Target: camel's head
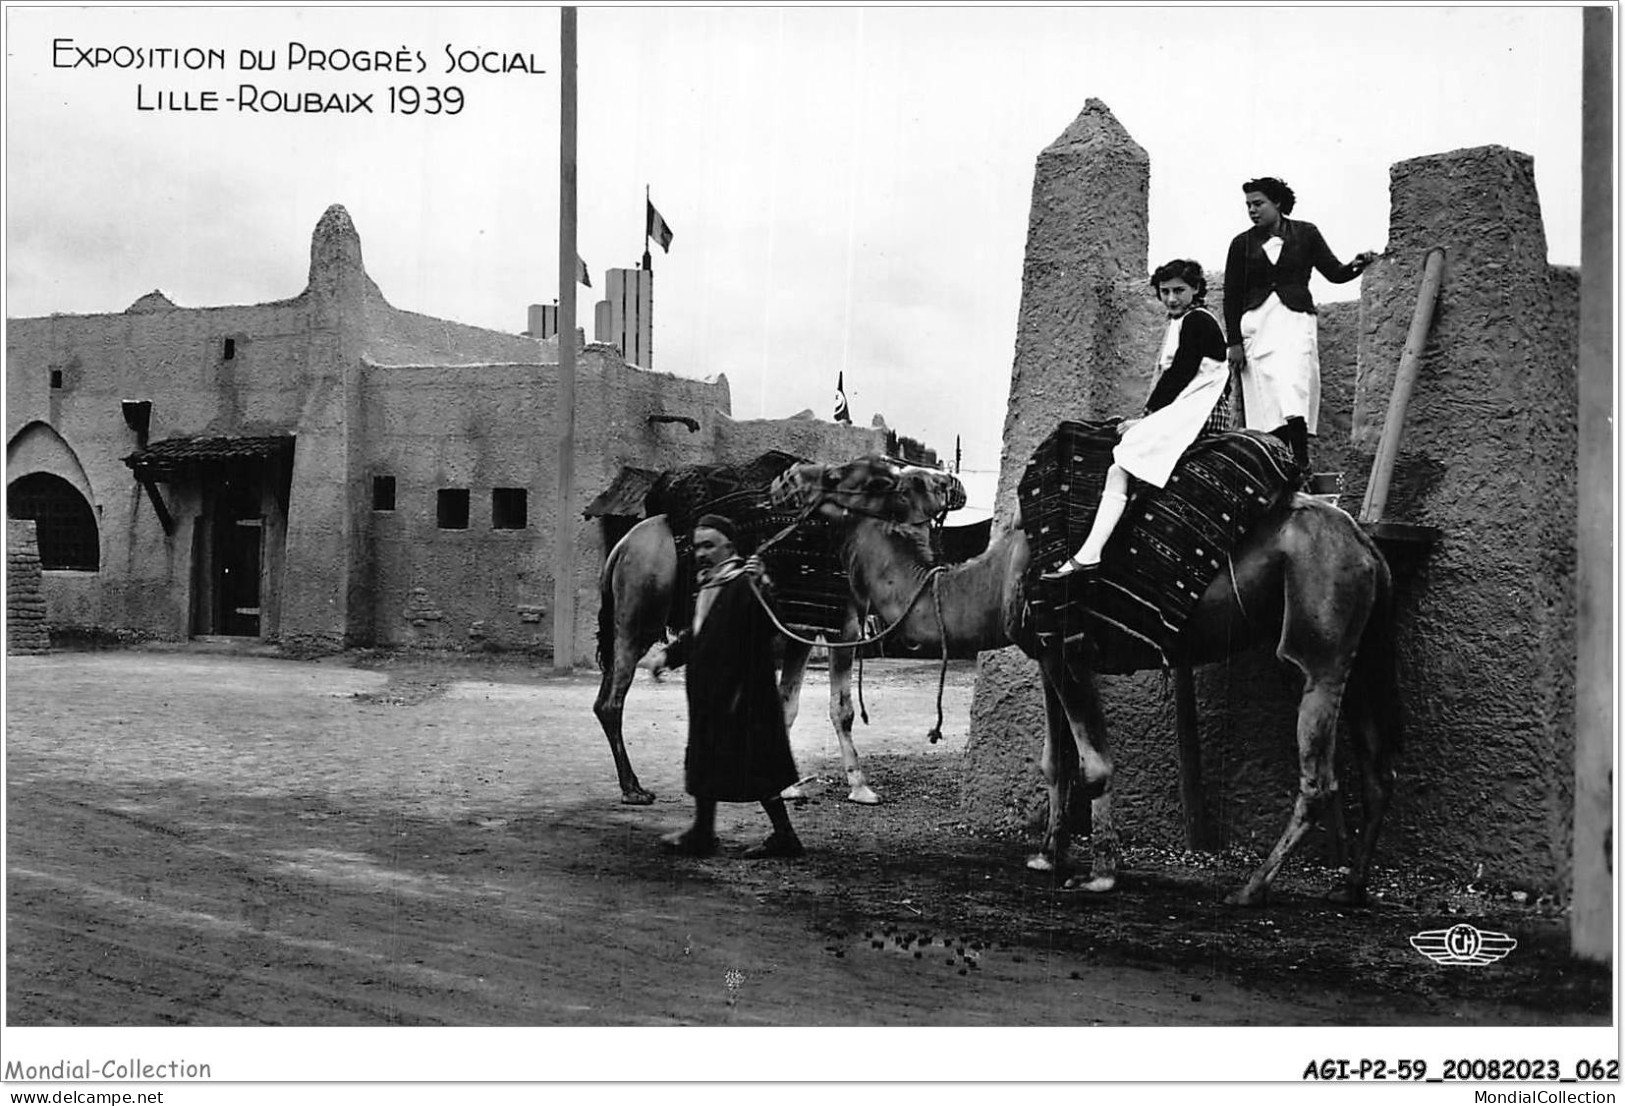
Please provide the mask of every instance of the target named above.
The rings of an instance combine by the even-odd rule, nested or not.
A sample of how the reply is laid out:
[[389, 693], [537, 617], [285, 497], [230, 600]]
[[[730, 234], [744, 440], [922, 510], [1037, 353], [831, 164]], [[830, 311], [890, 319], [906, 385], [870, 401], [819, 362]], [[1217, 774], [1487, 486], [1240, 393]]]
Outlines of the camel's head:
[[922, 525], [965, 505], [965, 492], [959, 480], [947, 472], [904, 465], [880, 456], [867, 456], [839, 465], [808, 463], [794, 465], [775, 481], [770, 492], [775, 502], [814, 510], [835, 522], [864, 516], [907, 525]]

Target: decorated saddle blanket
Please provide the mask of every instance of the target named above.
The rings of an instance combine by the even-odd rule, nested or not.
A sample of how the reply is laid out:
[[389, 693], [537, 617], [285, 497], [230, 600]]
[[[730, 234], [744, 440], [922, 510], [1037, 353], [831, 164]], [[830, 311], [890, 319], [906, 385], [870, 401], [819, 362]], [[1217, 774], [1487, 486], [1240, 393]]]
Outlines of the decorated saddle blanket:
[[1182, 634], [1190, 614], [1239, 541], [1281, 496], [1295, 490], [1301, 477], [1287, 446], [1273, 435], [1244, 430], [1200, 437], [1181, 457], [1164, 489], [1135, 482], [1123, 517], [1105, 548], [1098, 577], [1087, 584], [1077, 574], [1056, 582], [1039, 580], [1039, 574], [1060, 564], [1080, 548], [1093, 522], [1118, 436], [1113, 423], [1064, 422], [1037, 448], [1018, 486], [1023, 524], [1032, 554], [1027, 585], [1032, 626], [1044, 648], [1062, 642], [1068, 653], [1078, 649], [1096, 672], [1119, 674], [1179, 664]]
[[[645, 498], [646, 515], [665, 514], [672, 530], [678, 555], [678, 587], [668, 623], [675, 630], [688, 625], [693, 614], [695, 565], [692, 538], [694, 523], [706, 513], [726, 516], [737, 527], [737, 548], [745, 556], [797, 519], [795, 507], [773, 505], [767, 491], [775, 478], [804, 459], [779, 451], [769, 451], [743, 465], [697, 465], [662, 471]], [[762, 555], [773, 590], [774, 610], [787, 626], [823, 631], [832, 636], [844, 628], [851, 590], [840, 559], [838, 537], [832, 525], [819, 517], [807, 520]]]

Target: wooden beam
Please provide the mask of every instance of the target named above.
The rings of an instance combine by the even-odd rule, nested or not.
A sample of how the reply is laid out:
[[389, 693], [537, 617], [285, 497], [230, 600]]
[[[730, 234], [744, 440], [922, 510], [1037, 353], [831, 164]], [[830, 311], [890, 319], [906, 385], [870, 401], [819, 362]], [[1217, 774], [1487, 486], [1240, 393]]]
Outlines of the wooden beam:
[[174, 520], [157, 488], [154, 479], [142, 475], [138, 480], [144, 488], [154, 508], [161, 525], [166, 536], [172, 536], [175, 528]]
[[1441, 282], [1445, 252], [1442, 247], [1435, 247], [1427, 254], [1416, 307], [1396, 375], [1389, 405], [1360, 516], [1361, 522], [1374, 522], [1382, 518], [1397, 457], [1408, 402], [1419, 372], [1422, 351], [1426, 343]]
[[1173, 669], [1179, 780], [1187, 847], [1204, 850], [1212, 848], [1211, 837], [1204, 812], [1198, 724], [1198, 714], [1192, 668], [1186, 665], [1179, 665]]

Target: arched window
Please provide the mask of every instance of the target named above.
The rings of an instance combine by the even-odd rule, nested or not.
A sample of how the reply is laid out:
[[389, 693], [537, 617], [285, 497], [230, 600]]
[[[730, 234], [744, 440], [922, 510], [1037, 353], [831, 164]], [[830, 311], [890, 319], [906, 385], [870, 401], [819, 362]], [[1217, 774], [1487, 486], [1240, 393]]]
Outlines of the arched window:
[[19, 478], [10, 484], [7, 495], [7, 511], [10, 518], [35, 520], [41, 567], [46, 570], [61, 569], [95, 571], [99, 569], [99, 541], [95, 514], [81, 493], [64, 479], [49, 473], [35, 473]]

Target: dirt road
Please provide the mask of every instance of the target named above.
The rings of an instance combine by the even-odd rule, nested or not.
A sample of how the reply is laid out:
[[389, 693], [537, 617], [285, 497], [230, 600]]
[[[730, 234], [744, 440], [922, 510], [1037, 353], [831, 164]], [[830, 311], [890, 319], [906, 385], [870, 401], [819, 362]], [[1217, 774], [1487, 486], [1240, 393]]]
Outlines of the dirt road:
[[[8, 660], [8, 1000], [11, 1025], [1378, 1025], [1609, 1024], [1610, 977], [1567, 958], [1565, 920], [1552, 910], [1463, 896], [1456, 888], [1362, 911], [1339, 910], [1314, 899], [1312, 873], [1289, 874], [1268, 910], [1238, 913], [1219, 901], [1243, 873], [1238, 860], [1128, 856], [1123, 891], [1103, 901], [1064, 891], [1021, 865], [1033, 841], [979, 835], [961, 823], [956, 798], [975, 665], [953, 667], [943, 743], [923, 739], [934, 711], [935, 667], [897, 660], [868, 664], [865, 688], [874, 723], [857, 734], [881, 808], [845, 804], [823, 673], [811, 672], [794, 738], [799, 766], [822, 781], [792, 815], [810, 853], [798, 862], [747, 862], [738, 854], [767, 830], [759, 808], [723, 807], [724, 855], [699, 861], [662, 856], [655, 840], [689, 815], [680, 779], [685, 711], [680, 676], [658, 684], [641, 672], [626, 711], [628, 746], [654, 807], [621, 806], [609, 754], [590, 709], [597, 673], [553, 679], [513, 659], [351, 657], [312, 662], [178, 650], [127, 650]], [[1518, 957], [1475, 973], [1432, 966], [1410, 949], [1406, 936], [1468, 918], [1519, 937]]]

